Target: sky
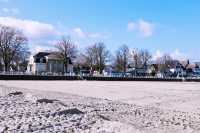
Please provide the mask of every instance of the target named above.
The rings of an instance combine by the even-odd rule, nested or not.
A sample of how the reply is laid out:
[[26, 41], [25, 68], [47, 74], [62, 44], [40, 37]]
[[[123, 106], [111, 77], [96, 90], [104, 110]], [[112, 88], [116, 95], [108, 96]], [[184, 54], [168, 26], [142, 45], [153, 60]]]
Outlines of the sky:
[[131, 49], [135, 48], [142, 49], [148, 49], [153, 55], [154, 59], [161, 56], [165, 53], [170, 55], [174, 58], [181, 59], [185, 59], [189, 58], [193, 61], [200, 61], [200, 0], [122, 0], [45, 0], [0, 0], [0, 24], [15, 27], [21, 29], [28, 38], [29, 40], [30, 49], [34, 52], [51, 49], [62, 36], [70, 36], [70, 37], [81, 51], [86, 47], [100, 41], [105, 43], [106, 47], [114, 53], [120, 46], [124, 44], [128, 45]]

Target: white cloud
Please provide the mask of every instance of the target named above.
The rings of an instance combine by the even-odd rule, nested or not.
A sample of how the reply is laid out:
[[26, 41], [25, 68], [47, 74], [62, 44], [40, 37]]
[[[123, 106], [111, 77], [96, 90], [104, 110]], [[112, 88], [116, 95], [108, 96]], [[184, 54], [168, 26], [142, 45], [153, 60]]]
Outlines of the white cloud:
[[153, 23], [146, 21], [142, 19], [139, 20], [135, 22], [133, 21], [128, 23], [127, 28], [128, 31], [135, 31], [139, 33], [142, 37], [149, 37], [153, 35], [155, 29], [155, 25]]
[[29, 37], [29, 39], [34, 39], [45, 38], [59, 35], [60, 33], [60, 32], [56, 30], [56, 29], [53, 25], [45, 23], [39, 22], [40, 21], [26, 20], [24, 18], [24, 20], [11, 17], [0, 17], [0, 24], [12, 27], [18, 28], [23, 31], [25, 35]]
[[35, 46], [34, 49], [33, 53], [36, 53], [41, 52], [47, 50], [43, 47], [39, 46]]
[[32, 48], [31, 54], [33, 55], [39, 52], [50, 51], [54, 50], [54, 48], [52, 47], [39, 45], [33, 45]]
[[80, 28], [74, 28], [73, 31], [78, 37], [85, 38], [87, 35], [87, 33], [83, 32], [84, 31]]
[[2, 8], [2, 12], [6, 14], [11, 14], [15, 15], [20, 13], [19, 9], [15, 8], [10, 8], [12, 9], [6, 8]]
[[[0, 15], [0, 25], [3, 25], [16, 28], [23, 31], [24, 34], [28, 37], [30, 45], [30, 47], [34, 52], [43, 51], [44, 49], [48, 49], [48, 47], [52, 49], [58, 39], [59, 39], [63, 36], [70, 36], [75, 39], [72, 40], [75, 41], [86, 41], [88, 42], [93, 40], [91, 39], [105, 39], [109, 37], [111, 35], [104, 33], [86, 32], [82, 30], [82, 29], [78, 27], [79, 28], [69, 29], [67, 32], [67, 27], [65, 28], [60, 29], [57, 25], [53, 25], [48, 23], [26, 19], [21, 19], [14, 17], [1, 17]], [[81, 38], [84, 40], [79, 40], [79, 38]], [[5, 11], [8, 9], [4, 9]]]
[[80, 38], [104, 38], [104, 39], [108, 38], [108, 35], [99, 33], [92, 33], [83, 31], [81, 28], [77, 27], [78, 28], [75, 28], [72, 30], [76, 37], [77, 36]]
[[[173, 58], [171, 59], [178, 60], [185, 60], [189, 57], [187, 55], [181, 52], [180, 51], [179, 49], [175, 49], [175, 50], [169, 53], [168, 55], [171, 57]], [[156, 60], [160, 58], [165, 54], [167, 53], [164, 53], [164, 52], [160, 50], [156, 50], [155, 54], [153, 56], [152, 60]]]
[[141, 34], [145, 37], [148, 37], [153, 35], [154, 27], [152, 23], [142, 20], [139, 20], [139, 30]]
[[[64, 35], [64, 32], [60, 32], [54, 25], [37, 21], [32, 20], [20, 19], [13, 17], [0, 17], [0, 24], [3, 25], [4, 25], [17, 28], [23, 31], [25, 35], [29, 37], [29, 39], [43, 39], [51, 37], [55, 38], [55, 37], [59, 36]], [[83, 31], [81, 28], [77, 27], [77, 28], [72, 29], [72, 34], [70, 35], [74, 35], [80, 38], [86, 39], [91, 38], [89, 39], [96, 38], [108, 38], [108, 35], [99, 33], [87, 32]], [[6, 8], [4, 10], [5, 12], [9, 12], [11, 11]]]

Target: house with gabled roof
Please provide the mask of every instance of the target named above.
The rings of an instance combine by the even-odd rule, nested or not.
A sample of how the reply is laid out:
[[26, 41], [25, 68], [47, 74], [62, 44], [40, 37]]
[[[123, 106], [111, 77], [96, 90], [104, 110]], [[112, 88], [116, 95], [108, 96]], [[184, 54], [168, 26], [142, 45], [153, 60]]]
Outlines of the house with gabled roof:
[[39, 52], [30, 58], [29, 63], [27, 68], [27, 72], [33, 73], [34, 74], [47, 73], [51, 74], [56, 73], [73, 73], [73, 66], [72, 62], [70, 58], [69, 59], [67, 66], [67, 70], [65, 70], [64, 64], [61, 58], [60, 59], [60, 54], [57, 52]]

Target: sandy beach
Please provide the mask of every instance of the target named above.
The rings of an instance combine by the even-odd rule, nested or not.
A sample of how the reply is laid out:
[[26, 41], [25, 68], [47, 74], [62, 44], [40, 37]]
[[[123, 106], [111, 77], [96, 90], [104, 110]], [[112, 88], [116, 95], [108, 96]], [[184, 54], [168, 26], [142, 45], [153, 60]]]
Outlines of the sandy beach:
[[[196, 133], [200, 132], [200, 90], [200, 83], [172, 82], [123, 82], [71, 81], [0, 81], [0, 88], [1, 92], [0, 103], [0, 114], [1, 118], [0, 123], [0, 132], [6, 131], [11, 132], [93, 132], [118, 132], [122, 133], [126, 132], [130, 133], [134, 132], [141, 133]], [[14, 92], [22, 92], [18, 94]]]

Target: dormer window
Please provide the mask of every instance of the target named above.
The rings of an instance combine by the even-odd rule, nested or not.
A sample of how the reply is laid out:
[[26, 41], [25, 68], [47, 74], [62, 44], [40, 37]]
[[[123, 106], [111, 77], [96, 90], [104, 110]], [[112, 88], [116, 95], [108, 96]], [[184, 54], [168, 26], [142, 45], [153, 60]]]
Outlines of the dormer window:
[[46, 58], [40, 58], [40, 63], [46, 63]]

